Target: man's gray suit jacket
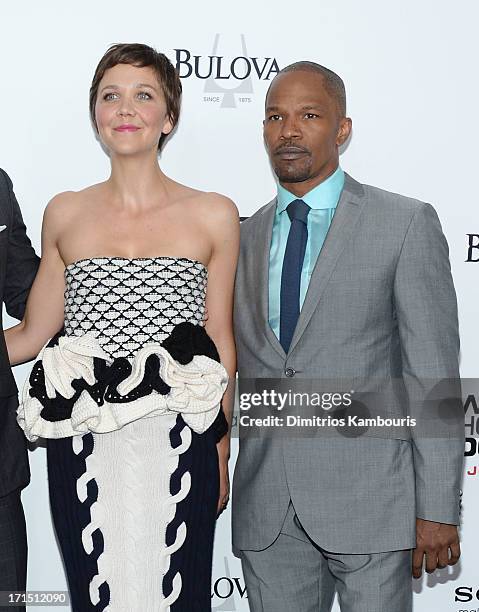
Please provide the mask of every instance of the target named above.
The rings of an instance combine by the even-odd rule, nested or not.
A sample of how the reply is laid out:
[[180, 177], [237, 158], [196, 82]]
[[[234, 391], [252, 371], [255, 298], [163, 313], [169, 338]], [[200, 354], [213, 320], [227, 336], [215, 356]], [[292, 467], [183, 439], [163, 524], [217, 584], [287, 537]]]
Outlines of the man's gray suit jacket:
[[[256, 378], [303, 379], [353, 380], [366, 386], [371, 379], [383, 381], [388, 399], [383, 409], [404, 410], [405, 396], [410, 410], [426, 379], [459, 379], [458, 362], [459, 345], [456, 297], [450, 271], [447, 244], [436, 213], [431, 205], [361, 184], [348, 175], [330, 228], [315, 267], [288, 354], [284, 352], [268, 322], [268, 280], [269, 250], [276, 205], [275, 199], [242, 223], [240, 256], [236, 279], [234, 317], [239, 380]], [[340, 553], [375, 553], [415, 547], [415, 517], [458, 525], [464, 445], [463, 413], [457, 401], [450, 436], [419, 436], [411, 426], [392, 433], [385, 428], [354, 437], [334, 436], [268, 436], [240, 438], [240, 448], [233, 481], [233, 546], [240, 550], [262, 550], [271, 544], [280, 532], [290, 499], [305, 531], [322, 549]]]

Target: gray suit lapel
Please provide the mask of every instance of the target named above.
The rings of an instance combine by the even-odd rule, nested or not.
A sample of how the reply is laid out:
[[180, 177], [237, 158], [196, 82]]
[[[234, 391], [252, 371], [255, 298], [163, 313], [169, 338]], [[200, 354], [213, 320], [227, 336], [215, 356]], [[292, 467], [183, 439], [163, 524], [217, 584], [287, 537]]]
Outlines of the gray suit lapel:
[[364, 197], [364, 190], [361, 184], [345, 173], [345, 183], [335, 214], [313, 271], [308, 289], [292, 340], [289, 351], [292, 351], [304, 332], [313, 314], [320, 304], [320, 297], [330, 278], [339, 257], [352, 235], [361, 213], [365, 201]]
[[260, 301], [260, 315], [262, 319], [262, 326], [265, 331], [265, 334], [272, 346], [280, 355], [284, 359], [286, 355], [278, 339], [271, 328], [269, 321], [269, 259], [273, 225], [276, 209], [276, 198], [268, 204], [262, 212], [258, 221], [255, 225], [255, 242], [257, 246], [257, 250], [253, 248], [253, 253], [257, 253], [258, 257], [257, 265], [258, 273], [258, 281]]

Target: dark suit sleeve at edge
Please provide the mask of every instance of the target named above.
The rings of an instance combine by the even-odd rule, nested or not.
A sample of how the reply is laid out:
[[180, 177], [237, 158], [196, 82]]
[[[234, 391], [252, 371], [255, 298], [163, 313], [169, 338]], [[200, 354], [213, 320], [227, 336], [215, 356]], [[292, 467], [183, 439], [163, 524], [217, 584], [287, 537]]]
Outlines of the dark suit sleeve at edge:
[[27, 235], [26, 229], [18, 203], [14, 194], [11, 180], [4, 171], [0, 169], [0, 180], [6, 183], [9, 202], [11, 209], [11, 225], [7, 228], [8, 234], [8, 247], [6, 273], [4, 292], [4, 302], [9, 315], [19, 320], [23, 319], [28, 294], [38, 269], [39, 259], [35, 252]]

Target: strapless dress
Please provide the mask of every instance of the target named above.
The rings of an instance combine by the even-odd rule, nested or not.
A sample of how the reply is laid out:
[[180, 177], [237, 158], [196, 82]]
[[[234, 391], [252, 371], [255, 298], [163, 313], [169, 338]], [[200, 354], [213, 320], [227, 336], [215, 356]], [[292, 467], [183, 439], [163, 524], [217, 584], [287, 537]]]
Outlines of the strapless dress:
[[204, 329], [207, 268], [196, 260], [174, 257], [134, 258], [100, 257], [84, 259], [70, 264], [65, 271], [66, 284], [64, 329], [47, 343], [39, 355], [24, 386], [17, 419], [28, 439], [47, 438], [47, 456], [50, 500], [53, 520], [62, 552], [74, 612], [102, 611], [115, 612], [206, 612], [211, 609], [211, 576], [213, 541], [219, 488], [217, 442], [228, 430], [221, 404], [228, 378], [215, 346]]

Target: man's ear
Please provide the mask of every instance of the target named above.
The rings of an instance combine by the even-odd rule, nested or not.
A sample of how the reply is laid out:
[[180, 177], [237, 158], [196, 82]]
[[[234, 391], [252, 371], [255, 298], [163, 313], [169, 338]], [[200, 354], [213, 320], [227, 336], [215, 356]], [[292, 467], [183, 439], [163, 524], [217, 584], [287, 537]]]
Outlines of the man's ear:
[[343, 145], [349, 137], [352, 129], [352, 122], [351, 118], [343, 117], [340, 121], [338, 130], [336, 143], [339, 146]]

